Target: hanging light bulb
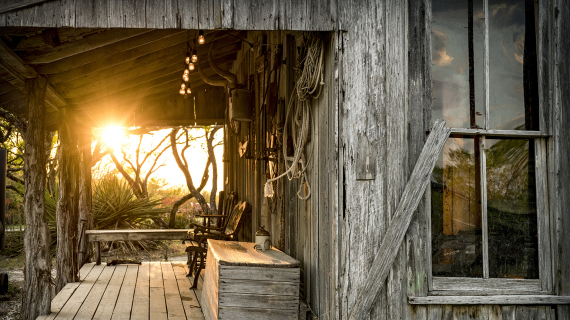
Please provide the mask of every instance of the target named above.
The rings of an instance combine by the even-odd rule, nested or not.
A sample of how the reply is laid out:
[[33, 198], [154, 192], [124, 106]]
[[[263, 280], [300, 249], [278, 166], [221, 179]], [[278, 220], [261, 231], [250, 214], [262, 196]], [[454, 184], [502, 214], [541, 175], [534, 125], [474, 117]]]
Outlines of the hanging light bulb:
[[185, 69], [184, 71], [184, 75], [188, 75], [189, 73], [189, 69]]
[[190, 60], [190, 56], [187, 56], [185, 60], [185, 61], [187, 65], [189, 63], [191, 59]]
[[190, 71], [192, 71], [196, 68], [195, 67], [194, 63], [191, 62], [188, 66]]
[[194, 63], [198, 61], [197, 52], [198, 51], [194, 48], [192, 51], [191, 61]]
[[185, 90], [186, 89], [186, 85], [187, 84], [183, 83], [181, 85], [181, 90]]
[[199, 30], [199, 35], [198, 40], [199, 44], [203, 44], [205, 43], [205, 39], [203, 30]]
[[182, 75], [184, 76], [182, 77], [185, 82], [188, 82], [189, 80], [189, 76], [185, 74], [186, 75]]
[[183, 95], [185, 94], [185, 89], [182, 89], [182, 87], [179, 91], [180, 94]]
[[191, 94], [191, 89], [192, 88], [188, 87], [186, 93], [187, 94]]

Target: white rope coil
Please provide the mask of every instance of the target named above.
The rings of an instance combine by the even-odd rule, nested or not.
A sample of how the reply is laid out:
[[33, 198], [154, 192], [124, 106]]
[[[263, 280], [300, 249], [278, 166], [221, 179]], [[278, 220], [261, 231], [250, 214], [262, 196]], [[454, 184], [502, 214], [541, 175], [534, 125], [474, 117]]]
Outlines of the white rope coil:
[[[311, 195], [311, 188], [306, 175], [306, 171], [312, 160], [313, 150], [306, 150], [308, 140], [312, 125], [311, 106], [310, 100], [319, 98], [323, 84], [324, 49], [322, 40], [317, 34], [306, 33], [304, 36], [304, 46], [301, 46], [306, 49], [306, 54], [304, 58], [301, 62], [302, 69], [288, 103], [285, 120], [282, 143], [285, 172], [272, 179], [267, 180], [264, 191], [266, 197], [273, 197], [274, 193], [272, 183], [286, 175], [290, 181], [294, 178], [299, 178], [299, 185], [297, 196], [302, 200], [307, 200]], [[287, 156], [287, 130], [289, 121], [291, 121], [291, 133], [293, 140], [294, 153], [293, 157], [290, 161]], [[303, 186], [306, 186], [307, 191], [305, 193]]]

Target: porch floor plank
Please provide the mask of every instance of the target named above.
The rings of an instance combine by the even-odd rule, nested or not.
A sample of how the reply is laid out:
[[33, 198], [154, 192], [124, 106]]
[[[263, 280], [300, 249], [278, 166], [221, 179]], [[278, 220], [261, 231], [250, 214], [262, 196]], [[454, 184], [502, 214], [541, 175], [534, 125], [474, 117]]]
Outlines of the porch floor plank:
[[[89, 264], [84, 265], [80, 271], [80, 282], [68, 284], [52, 301], [52, 314], [39, 316], [38, 320], [66, 319], [71, 320], [95, 319], [100, 320], [152, 320], [156, 319], [173, 320], [202, 320], [204, 317], [199, 303], [200, 293], [190, 288], [192, 284], [192, 278], [186, 278], [187, 270], [186, 265], [180, 262], [144, 262], [140, 265], [129, 265], [109, 266]], [[199, 288], [202, 289], [203, 281], [199, 281]]]
[[162, 270], [160, 262], [150, 262], [150, 301], [152, 302], [150, 305], [150, 320], [164, 320], [168, 319], [166, 307], [166, 303], [164, 291], [164, 286], [162, 274]]

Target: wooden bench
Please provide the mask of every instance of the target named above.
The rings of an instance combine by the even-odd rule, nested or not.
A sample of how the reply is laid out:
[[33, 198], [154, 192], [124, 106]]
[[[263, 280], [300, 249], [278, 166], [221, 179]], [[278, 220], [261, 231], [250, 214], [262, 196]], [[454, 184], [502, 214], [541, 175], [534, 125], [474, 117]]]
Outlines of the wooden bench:
[[119, 230], [86, 230], [85, 234], [88, 242], [95, 242], [96, 265], [101, 265], [100, 241], [128, 241], [151, 240], [181, 240], [186, 239], [188, 232], [192, 232], [194, 229], [123, 229]]

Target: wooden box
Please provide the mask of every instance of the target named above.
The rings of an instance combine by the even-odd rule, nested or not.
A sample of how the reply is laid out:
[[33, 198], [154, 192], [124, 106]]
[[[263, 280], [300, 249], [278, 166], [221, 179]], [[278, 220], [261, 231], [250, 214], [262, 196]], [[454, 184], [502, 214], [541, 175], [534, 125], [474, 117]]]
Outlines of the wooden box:
[[274, 248], [264, 251], [254, 250], [254, 243], [208, 240], [208, 247], [207, 260], [202, 297], [202, 309], [206, 320], [219, 319], [269, 319], [273, 320], [288, 319], [298, 319], [300, 274], [299, 261]]

